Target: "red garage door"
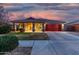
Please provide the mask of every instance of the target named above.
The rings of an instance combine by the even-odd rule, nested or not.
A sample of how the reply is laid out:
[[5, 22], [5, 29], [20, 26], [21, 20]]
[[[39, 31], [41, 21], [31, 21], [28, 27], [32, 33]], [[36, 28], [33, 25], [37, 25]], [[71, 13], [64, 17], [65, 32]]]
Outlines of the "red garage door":
[[62, 25], [60, 24], [47, 24], [46, 27], [46, 31], [61, 31], [62, 29]]

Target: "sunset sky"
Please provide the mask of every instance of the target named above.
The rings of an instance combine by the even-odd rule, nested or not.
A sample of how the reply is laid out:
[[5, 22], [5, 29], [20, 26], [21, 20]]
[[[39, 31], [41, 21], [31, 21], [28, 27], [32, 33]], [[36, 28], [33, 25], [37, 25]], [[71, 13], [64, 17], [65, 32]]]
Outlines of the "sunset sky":
[[5, 10], [9, 12], [9, 14], [8, 14], [10, 19], [13, 20], [24, 18], [31, 17], [40, 18], [44, 18], [52, 20], [57, 20], [70, 21], [79, 20], [79, 4], [75, 3], [77, 4], [71, 3], [70, 4], [68, 3], [69, 4], [65, 3], [60, 4], [62, 3], [38, 3], [40, 4], [36, 3], [30, 3], [32, 4], [28, 3], [24, 3], [23, 5], [23, 3], [17, 4], [11, 3], [9, 4], [0, 4], [1, 5], [3, 5], [5, 9]]

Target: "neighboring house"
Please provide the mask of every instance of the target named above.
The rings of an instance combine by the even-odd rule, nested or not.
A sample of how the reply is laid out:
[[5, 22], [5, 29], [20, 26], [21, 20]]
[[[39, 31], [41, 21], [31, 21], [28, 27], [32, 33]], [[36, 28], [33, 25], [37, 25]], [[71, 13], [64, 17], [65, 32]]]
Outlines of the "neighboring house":
[[79, 20], [75, 20], [77, 21], [73, 21], [65, 24], [65, 30], [68, 31], [79, 31]]
[[62, 27], [63, 23], [64, 23], [66, 22], [55, 20], [51, 20], [39, 18], [39, 19], [31, 17], [25, 19], [19, 20], [10, 21], [13, 23], [13, 27], [12, 27], [14, 31], [18, 32], [22, 31], [23, 32], [38, 32], [51, 31], [59, 31], [63, 30], [63, 25]]

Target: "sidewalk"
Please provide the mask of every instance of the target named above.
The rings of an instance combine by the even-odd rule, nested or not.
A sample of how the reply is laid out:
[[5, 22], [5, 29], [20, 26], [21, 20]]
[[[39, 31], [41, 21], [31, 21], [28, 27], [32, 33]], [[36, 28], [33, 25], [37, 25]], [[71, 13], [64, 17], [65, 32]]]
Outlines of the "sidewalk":
[[48, 40], [29, 40], [25, 41], [19, 41], [20, 44], [18, 45], [21, 47], [32, 47], [32, 50], [31, 55], [47, 55], [56, 54], [54, 50], [53, 49], [53, 53], [51, 52], [50, 47]]

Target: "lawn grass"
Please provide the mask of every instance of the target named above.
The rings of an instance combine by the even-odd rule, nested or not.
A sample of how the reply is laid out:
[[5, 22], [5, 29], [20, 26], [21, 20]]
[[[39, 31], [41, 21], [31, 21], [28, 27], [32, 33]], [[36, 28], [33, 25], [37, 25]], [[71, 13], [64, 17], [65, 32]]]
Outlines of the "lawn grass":
[[48, 35], [45, 33], [40, 33], [30, 32], [26, 33], [16, 32], [18, 33], [13, 32], [15, 33], [10, 33], [7, 35], [14, 35], [20, 40], [47, 40], [48, 39]]

